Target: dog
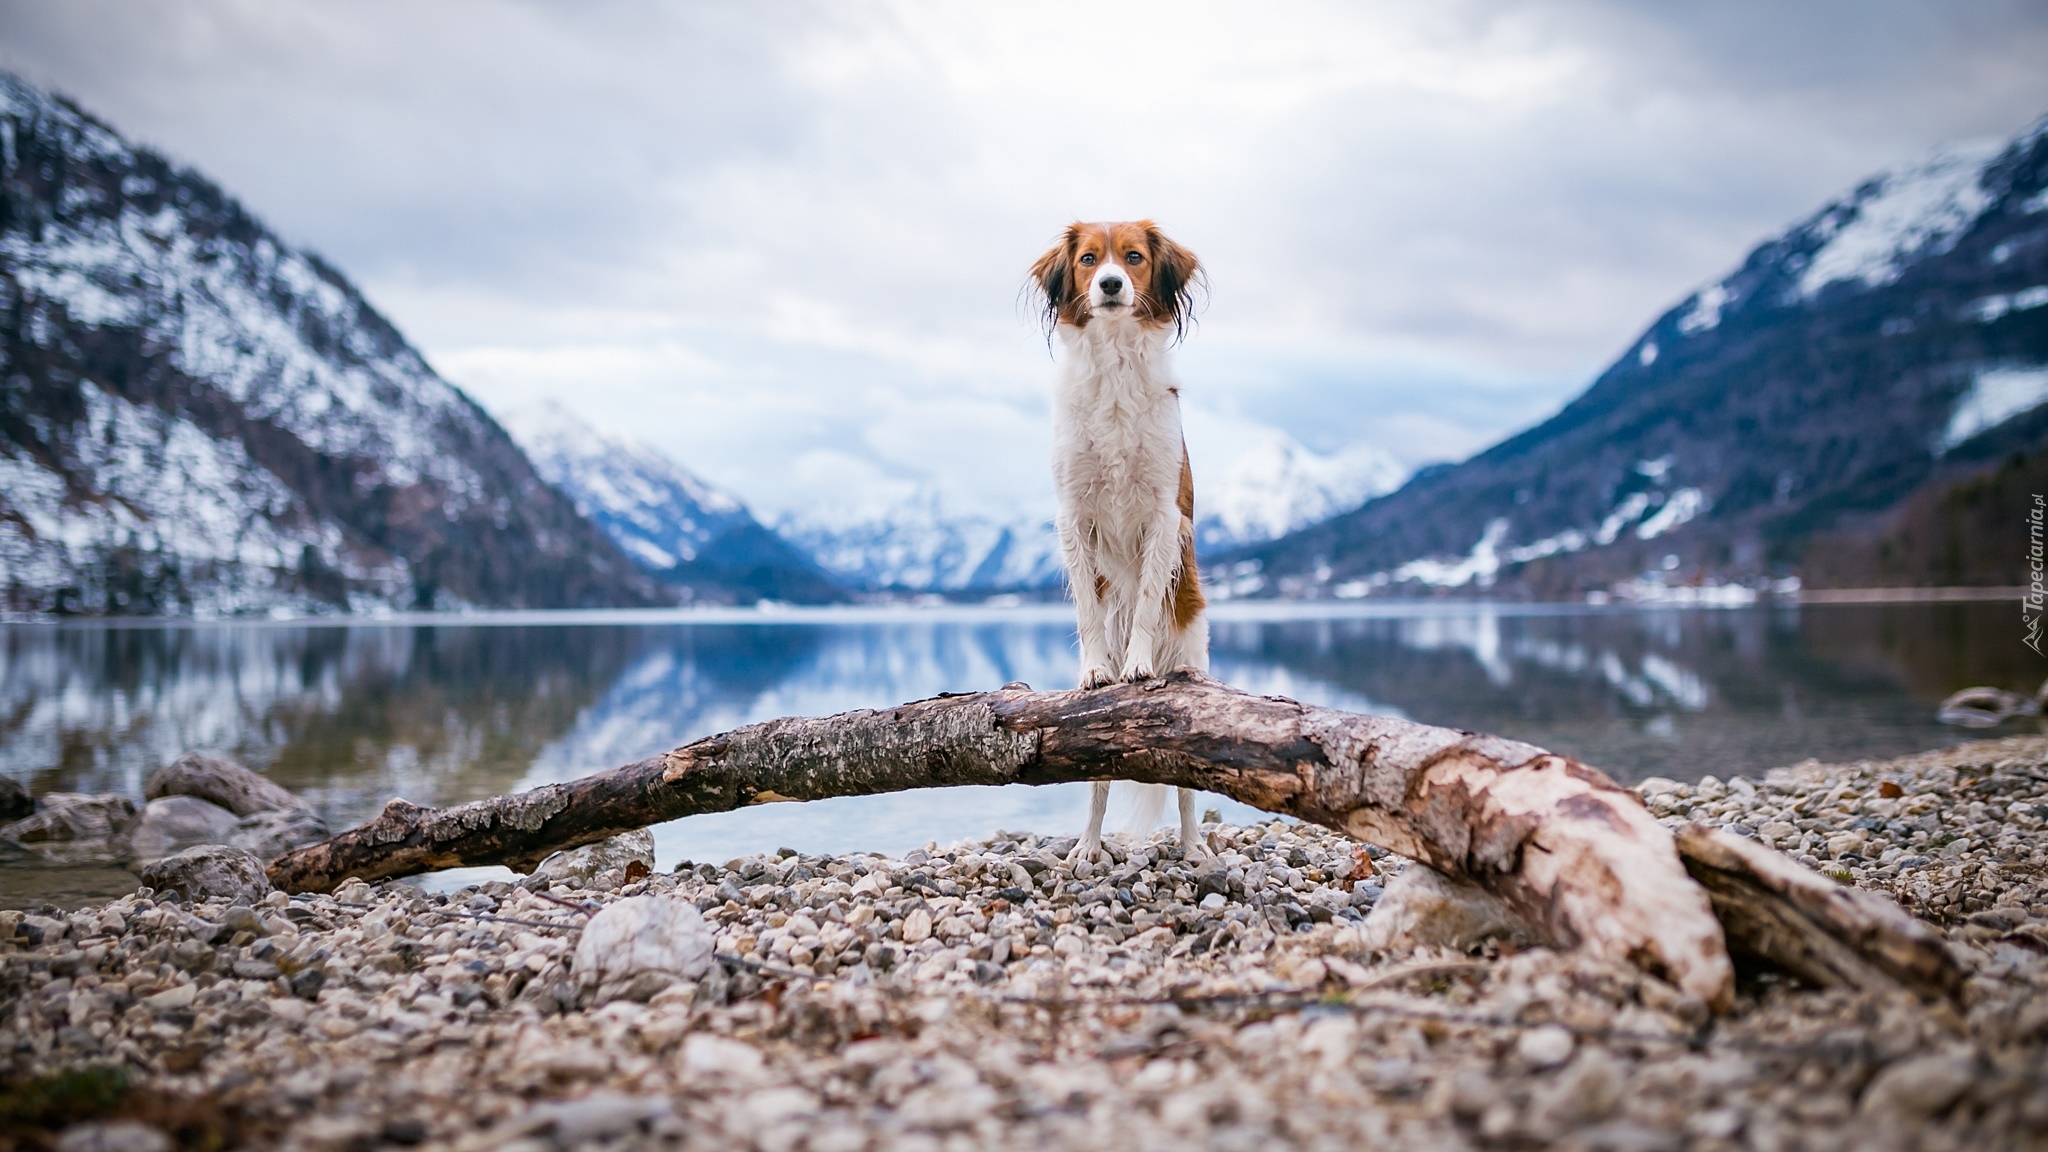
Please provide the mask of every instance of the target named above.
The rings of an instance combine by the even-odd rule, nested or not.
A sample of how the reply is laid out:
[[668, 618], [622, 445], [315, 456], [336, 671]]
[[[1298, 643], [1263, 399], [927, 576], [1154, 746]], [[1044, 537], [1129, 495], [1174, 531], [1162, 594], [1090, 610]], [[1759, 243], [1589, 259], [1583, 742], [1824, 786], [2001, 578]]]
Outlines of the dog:
[[[1180, 421], [1178, 387], [1168, 369], [1167, 352], [1186, 332], [1202, 273], [1194, 253], [1167, 238], [1151, 220], [1113, 223], [1075, 223], [1031, 268], [1050, 342], [1055, 334], [1063, 350], [1055, 391], [1053, 463], [1061, 556], [1077, 614], [1082, 688], [1146, 679], [1177, 669], [1207, 670], [1208, 631], [1195, 555], [1193, 478]], [[1089, 859], [1099, 848], [1110, 785], [1094, 783], [1088, 824], [1072, 858]], [[1191, 790], [1177, 790], [1182, 851], [1199, 851]], [[1139, 785], [1139, 827], [1157, 823], [1165, 786]]]

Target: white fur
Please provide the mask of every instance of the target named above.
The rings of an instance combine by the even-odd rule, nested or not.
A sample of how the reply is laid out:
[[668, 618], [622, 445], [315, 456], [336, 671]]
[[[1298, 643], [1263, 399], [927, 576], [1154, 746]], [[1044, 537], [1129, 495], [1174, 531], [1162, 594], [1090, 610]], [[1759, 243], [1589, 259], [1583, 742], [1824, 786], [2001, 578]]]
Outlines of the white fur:
[[[1138, 322], [1126, 308], [1103, 307], [1102, 278], [1116, 269], [1099, 268], [1090, 287], [1092, 321], [1084, 327], [1058, 326], [1064, 354], [1055, 392], [1053, 465], [1062, 556], [1077, 609], [1082, 686], [1094, 687], [1121, 680], [1145, 679], [1178, 668], [1208, 669], [1208, 628], [1202, 616], [1182, 630], [1173, 621], [1171, 587], [1180, 565], [1183, 527], [1177, 496], [1184, 447], [1176, 387], [1166, 367], [1167, 332]], [[1097, 784], [1088, 829], [1075, 853], [1085, 856], [1098, 849], [1109, 785]], [[1191, 793], [1182, 789], [1179, 808], [1184, 849], [1196, 846]], [[1139, 801], [1156, 820], [1165, 789]], [[1096, 576], [1104, 578], [1105, 595], [1096, 596]]]

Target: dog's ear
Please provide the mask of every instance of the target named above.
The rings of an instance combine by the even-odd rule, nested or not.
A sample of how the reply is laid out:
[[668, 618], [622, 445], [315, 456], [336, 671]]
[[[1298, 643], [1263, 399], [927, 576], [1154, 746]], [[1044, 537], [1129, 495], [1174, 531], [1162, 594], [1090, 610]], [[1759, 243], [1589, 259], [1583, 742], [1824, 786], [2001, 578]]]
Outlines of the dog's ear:
[[1144, 225], [1152, 262], [1152, 289], [1150, 306], [1154, 317], [1171, 321], [1177, 340], [1194, 318], [1196, 290], [1202, 275], [1199, 262], [1191, 251], [1168, 238], [1149, 220]]
[[1040, 313], [1048, 338], [1056, 327], [1063, 311], [1075, 298], [1076, 289], [1072, 271], [1074, 252], [1079, 240], [1080, 227], [1077, 223], [1069, 226], [1059, 241], [1032, 265], [1030, 274], [1037, 288], [1042, 307]]

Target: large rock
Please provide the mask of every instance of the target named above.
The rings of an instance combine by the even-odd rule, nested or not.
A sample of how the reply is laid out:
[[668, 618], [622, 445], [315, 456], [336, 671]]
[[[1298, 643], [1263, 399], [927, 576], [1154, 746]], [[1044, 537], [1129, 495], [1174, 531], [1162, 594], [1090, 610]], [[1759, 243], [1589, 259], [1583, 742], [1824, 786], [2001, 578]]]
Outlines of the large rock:
[[175, 795], [149, 801], [143, 808], [140, 819], [127, 835], [129, 859], [140, 862], [153, 861], [199, 845], [228, 843], [238, 826], [237, 816], [220, 806], [190, 796]]
[[136, 806], [124, 796], [68, 793], [49, 793], [43, 797], [40, 809], [30, 816], [0, 828], [0, 838], [25, 844], [108, 841], [126, 831], [136, 819]]
[[1395, 955], [1428, 946], [1464, 951], [1495, 939], [1526, 944], [1535, 940], [1528, 923], [1492, 894], [1467, 881], [1454, 879], [1416, 862], [1390, 880], [1362, 926], [1366, 948]]
[[0, 821], [15, 821], [33, 814], [36, 809], [35, 801], [25, 786], [10, 776], [0, 775]]
[[713, 935], [693, 904], [671, 895], [647, 895], [616, 901], [594, 915], [584, 929], [574, 955], [573, 972], [594, 1004], [617, 999], [646, 1000], [675, 982], [703, 977], [713, 962]]
[[145, 798], [151, 800], [173, 796], [186, 796], [206, 801], [241, 817], [264, 811], [286, 811], [305, 808], [304, 803], [289, 790], [246, 768], [229, 761], [197, 754], [187, 754], [151, 775], [144, 788]]
[[654, 842], [650, 830], [638, 829], [581, 847], [551, 854], [531, 874], [531, 879], [548, 884], [564, 882], [589, 888], [601, 874], [612, 869], [624, 870], [629, 863], [638, 862], [651, 871], [654, 866]]
[[252, 813], [242, 818], [226, 842], [245, 849], [267, 863], [295, 848], [329, 839], [330, 831], [318, 815], [304, 808], [287, 811], [272, 810]]
[[246, 850], [226, 845], [204, 845], [185, 850], [142, 866], [136, 871], [144, 884], [160, 891], [176, 890], [189, 900], [220, 899], [255, 901], [272, 891], [262, 862]]

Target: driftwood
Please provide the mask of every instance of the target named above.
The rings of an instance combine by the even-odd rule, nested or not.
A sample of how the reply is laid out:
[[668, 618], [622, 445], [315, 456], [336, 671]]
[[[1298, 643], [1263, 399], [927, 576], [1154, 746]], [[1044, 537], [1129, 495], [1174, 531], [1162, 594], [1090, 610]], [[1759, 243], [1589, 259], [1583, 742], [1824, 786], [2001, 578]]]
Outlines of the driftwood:
[[1866, 989], [1890, 988], [1896, 981], [1921, 992], [1960, 998], [1964, 977], [1938, 934], [1879, 894], [1838, 884], [1753, 841], [1716, 828], [1691, 823], [1678, 830], [1677, 845], [1688, 872], [1707, 889], [1733, 951], [1765, 960], [1815, 984]]
[[[1576, 761], [1510, 740], [1315, 707], [1238, 691], [1200, 675], [1185, 674], [1092, 690], [1034, 692], [1021, 685], [827, 717], [776, 720], [739, 729], [585, 779], [443, 810], [394, 801], [371, 822], [275, 860], [271, 882], [288, 891], [327, 891], [349, 876], [375, 880], [449, 867], [500, 864], [526, 870], [552, 852], [679, 817], [765, 803], [960, 785], [1042, 784], [1108, 778], [1201, 788], [1345, 832], [1476, 883], [1498, 897], [1552, 943], [1640, 964], [1719, 1008], [1733, 1000], [1733, 967], [1709, 889], [1689, 877], [1673, 839], [1630, 792]], [[1833, 923], [1807, 916], [1749, 951], [1775, 960], [1787, 932], [1830, 933]], [[1757, 901], [1783, 900], [1788, 889], [1759, 884]], [[1842, 945], [1860, 953], [1871, 941], [1857, 938]], [[1740, 871], [1749, 857], [1725, 853]]]

